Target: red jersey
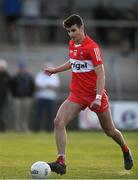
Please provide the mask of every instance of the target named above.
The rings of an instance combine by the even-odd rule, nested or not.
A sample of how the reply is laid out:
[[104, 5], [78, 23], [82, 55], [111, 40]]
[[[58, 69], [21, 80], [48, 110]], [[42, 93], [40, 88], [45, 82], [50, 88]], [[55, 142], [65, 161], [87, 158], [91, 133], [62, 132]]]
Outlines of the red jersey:
[[94, 67], [103, 63], [99, 47], [96, 42], [93, 41], [90, 37], [86, 35], [85, 39], [83, 40], [82, 44], [76, 45], [74, 41], [75, 40], [70, 40], [69, 45], [69, 53], [70, 61], [72, 69], [72, 79], [70, 85], [70, 91], [78, 96], [85, 96], [89, 97], [97, 95], [96, 94], [96, 88], [97, 76], [95, 72]]

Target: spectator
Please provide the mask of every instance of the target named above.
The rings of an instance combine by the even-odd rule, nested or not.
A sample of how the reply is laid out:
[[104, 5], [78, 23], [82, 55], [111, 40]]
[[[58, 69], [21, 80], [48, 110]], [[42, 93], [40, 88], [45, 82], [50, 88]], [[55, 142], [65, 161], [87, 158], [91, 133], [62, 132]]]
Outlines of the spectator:
[[138, 20], [138, 3], [137, 0], [134, 4], [133, 8], [134, 16], [134, 20]]
[[[94, 19], [99, 20], [107, 20], [108, 14], [107, 9], [107, 5], [106, 7], [105, 2], [101, 1], [99, 1], [99, 2], [95, 8], [92, 15], [94, 18]], [[97, 33], [99, 41], [101, 42], [99, 43], [106, 44], [107, 42], [107, 29], [104, 27], [96, 27], [95, 29]]]
[[22, 62], [21, 61], [18, 65], [18, 72], [13, 76], [12, 81], [12, 94], [14, 98], [15, 112], [15, 122], [14, 127], [15, 125], [15, 130], [18, 132], [28, 132], [29, 130], [29, 120], [31, 107], [32, 103], [32, 99], [34, 91], [34, 80], [32, 74], [29, 72], [26, 64]]
[[26, 32], [27, 42], [31, 44], [33, 43], [37, 43], [36, 44], [40, 42], [40, 37], [39, 30], [37, 22], [39, 17], [40, 17], [40, 4], [41, 6], [40, 2], [42, 1], [38, 0], [23, 0], [22, 11], [22, 15], [29, 23], [26, 27]]
[[[94, 11], [94, 18], [97, 20], [110, 20], [114, 21], [118, 20], [118, 19], [120, 15], [119, 10], [115, 7], [113, 5], [111, 1], [105, 1], [107, 2], [101, 1], [99, 1], [99, 2], [95, 8]], [[119, 34], [120, 33], [117, 28], [111, 27], [97, 27], [96, 29], [99, 41], [103, 43], [104, 44], [108, 45], [110, 44], [114, 44], [118, 43], [120, 37]]]
[[[43, 71], [40, 71], [36, 76], [35, 80], [36, 88], [36, 92], [35, 96], [36, 100], [36, 107], [35, 116], [34, 129], [35, 131], [39, 131], [41, 129], [42, 115], [45, 110], [46, 112], [47, 117], [46, 121], [46, 125], [45, 129], [49, 132], [51, 132], [53, 129], [53, 123], [54, 107], [55, 100], [57, 97], [57, 88], [58, 88], [60, 84], [59, 77], [57, 74], [54, 74], [51, 76], [46, 75]], [[48, 62], [44, 65], [47, 66], [52, 66], [52, 64]]]
[[58, 3], [57, 0], [43, 0], [42, 3], [43, 15], [49, 20], [51, 20], [51, 23], [49, 24], [47, 28], [48, 32], [48, 42], [51, 43], [55, 42], [56, 41], [57, 25], [53, 23], [52, 24], [53, 19], [54, 21], [58, 20], [62, 17], [63, 7], [64, 0], [58, 0]]
[[[120, 45], [121, 34], [120, 29], [115, 27], [109, 27], [107, 30], [107, 41], [108, 45], [117, 45], [117, 47], [119, 43]], [[107, 9], [106, 7], [107, 15], [107, 20], [110, 20], [116, 22], [120, 17], [120, 12], [112, 3], [112, 1], [108, 1], [107, 4]]]
[[[123, 55], [129, 55], [127, 54], [131, 53], [131, 51], [135, 49], [135, 31], [136, 29], [132, 27], [131, 28], [129, 27], [126, 27], [122, 28], [122, 51]], [[131, 9], [127, 9], [123, 10], [121, 16], [123, 20], [130, 21], [130, 22], [135, 20], [134, 6], [132, 10], [132, 7]]]
[[8, 92], [10, 88], [10, 76], [8, 72], [7, 71], [7, 62], [5, 60], [1, 59], [0, 60], [0, 131], [4, 132], [6, 130], [4, 118], [4, 112], [6, 103], [8, 99]]
[[21, 14], [21, 9], [22, 5], [21, 0], [3, 0], [3, 14], [5, 18], [7, 33], [9, 42], [14, 43], [18, 42], [17, 41], [17, 32], [16, 23], [19, 18], [20, 18]]

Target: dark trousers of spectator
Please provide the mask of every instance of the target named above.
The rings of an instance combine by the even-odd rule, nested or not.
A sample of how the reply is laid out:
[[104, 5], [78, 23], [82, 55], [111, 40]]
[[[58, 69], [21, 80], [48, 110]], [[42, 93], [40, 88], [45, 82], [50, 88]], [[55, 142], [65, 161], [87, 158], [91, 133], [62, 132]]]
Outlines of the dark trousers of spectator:
[[0, 131], [3, 132], [5, 131], [5, 127], [4, 116], [4, 106], [2, 105], [0, 105]]
[[53, 115], [54, 111], [53, 113], [54, 107], [53, 108], [54, 104], [54, 101], [50, 99], [46, 99], [38, 98], [36, 101], [35, 117], [34, 127], [34, 131], [36, 131], [36, 132], [41, 130], [42, 118], [43, 112], [46, 112], [45, 125], [45, 129], [46, 131], [51, 132], [53, 129]]

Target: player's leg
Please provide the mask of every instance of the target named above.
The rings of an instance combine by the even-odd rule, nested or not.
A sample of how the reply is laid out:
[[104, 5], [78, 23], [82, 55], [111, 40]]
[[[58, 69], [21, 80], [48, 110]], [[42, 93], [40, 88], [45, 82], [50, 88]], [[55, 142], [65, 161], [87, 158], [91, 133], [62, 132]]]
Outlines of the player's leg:
[[124, 157], [124, 163], [125, 169], [129, 170], [130, 169], [131, 169], [133, 165], [133, 161], [131, 155], [131, 153], [127, 145], [126, 144], [126, 143], [122, 134], [118, 129], [116, 129], [112, 119], [112, 116], [110, 110], [108, 110], [104, 112], [98, 112], [97, 115], [99, 119], [101, 126], [106, 134], [111, 137], [112, 137], [112, 138], [115, 142], [119, 144], [122, 149]]
[[123, 146], [125, 143], [125, 141], [120, 131], [115, 128], [112, 118], [110, 111], [105, 111], [107, 112], [97, 113], [97, 115], [98, 117], [102, 128], [107, 135], [111, 137], [121, 146]]
[[57, 113], [56, 117], [54, 121], [55, 132], [57, 148], [58, 152], [58, 158], [56, 162], [50, 163], [49, 164], [52, 170], [53, 171], [57, 173], [62, 174], [66, 173], [65, 159], [66, 149], [66, 144], [67, 138], [66, 131], [66, 127], [69, 122], [82, 110], [82, 106], [79, 104], [72, 102], [68, 100], [65, 100], [65, 101], [60, 107]]
[[82, 110], [82, 106], [76, 103], [66, 100], [61, 106], [58, 111], [56, 117], [54, 121], [55, 132], [56, 136], [56, 141], [58, 150], [58, 154], [65, 154], [66, 138], [66, 132], [65, 128], [68, 123]]

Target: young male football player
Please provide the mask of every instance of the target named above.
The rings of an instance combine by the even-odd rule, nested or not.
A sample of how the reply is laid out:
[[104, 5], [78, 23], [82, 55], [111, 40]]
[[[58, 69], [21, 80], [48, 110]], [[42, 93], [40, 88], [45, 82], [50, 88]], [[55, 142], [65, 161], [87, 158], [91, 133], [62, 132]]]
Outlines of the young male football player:
[[128, 170], [132, 168], [133, 162], [130, 150], [127, 145], [120, 131], [115, 128], [112, 118], [109, 105], [108, 98], [105, 88], [105, 74], [104, 69], [103, 62], [98, 44], [92, 40], [89, 36], [85, 34], [84, 28], [84, 24], [82, 19], [79, 15], [73, 14], [63, 21], [63, 26], [67, 31], [71, 39], [69, 43], [69, 59], [66, 63], [55, 68], [51, 67], [46, 67], [44, 72], [50, 75], [55, 73], [62, 72], [67, 70], [72, 69], [72, 79], [70, 85], [70, 95], [63, 103], [60, 107], [57, 113], [56, 117], [54, 121], [56, 140], [58, 155], [56, 162], [49, 163], [52, 171], [62, 175], [66, 173], [66, 162], [65, 164], [66, 156], [66, 140], [67, 142], [66, 128], [67, 124], [82, 110], [84, 110], [87, 106], [92, 111], [96, 113], [99, 119], [101, 126], [106, 134], [112, 138], [121, 148], [123, 153], [124, 161], [124, 167]]

